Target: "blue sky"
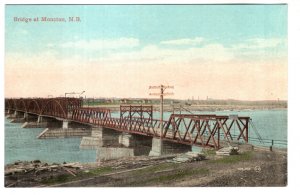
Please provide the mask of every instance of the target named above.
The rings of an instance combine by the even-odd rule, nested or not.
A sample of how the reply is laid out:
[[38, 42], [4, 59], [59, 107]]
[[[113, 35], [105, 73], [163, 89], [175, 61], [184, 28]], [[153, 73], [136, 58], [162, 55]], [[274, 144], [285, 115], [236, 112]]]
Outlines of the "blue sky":
[[[6, 5], [5, 22], [6, 84], [6, 96], [30, 96], [33, 92], [37, 96], [42, 96], [51, 93], [55, 96], [63, 95], [66, 90], [78, 91], [86, 90], [88, 96], [146, 97], [148, 85], [165, 83], [175, 85], [176, 92], [174, 98], [187, 98], [192, 96], [213, 97], [220, 99], [287, 99], [287, 5], [97, 5]], [[77, 23], [63, 22], [13, 22], [14, 17], [25, 17], [32, 18], [45, 16], [49, 18], [56, 17], [80, 17], [81, 22]], [[37, 82], [41, 85], [38, 90], [27, 91]], [[119, 91], [112, 90], [115, 86], [123, 86]], [[243, 89], [239, 91], [239, 83], [245, 83]], [[121, 78], [127, 81], [127, 84], [114, 78]], [[229, 83], [227, 89], [221, 86], [225, 83]], [[255, 93], [249, 92], [249, 88], [258, 91]], [[94, 82], [94, 87], [89, 86], [90, 82]], [[9, 82], [14, 77], [15, 83]], [[40, 80], [47, 78], [48, 82]], [[102, 89], [101, 94], [96, 89]], [[16, 77], [22, 85], [17, 82]], [[13, 91], [18, 91], [18, 95]]]
[[[217, 41], [227, 46], [234, 44], [244, 39], [260, 37], [262, 38], [269, 37], [285, 38], [287, 35], [287, 6], [279, 5], [244, 5], [240, 6], [220, 5], [173, 5], [169, 6], [151, 5], [104, 5], [96, 6], [92, 5], [88, 6], [61, 6], [21, 5], [6, 5], [6, 46], [7, 51], [14, 51], [21, 49], [28, 48], [28, 43], [30, 43], [29, 52], [34, 51], [47, 50], [46, 43], [57, 43], [76, 40], [76, 38], [88, 40], [101, 38], [108, 39], [123, 37], [131, 37], [138, 38], [142, 45], [156, 43], [166, 40], [180, 39], [190, 37], [204, 37], [209, 41]], [[30, 17], [32, 18], [44, 16], [51, 17], [59, 17], [80, 16], [82, 21], [80, 24], [68, 23], [41, 24], [39, 23], [22, 23], [12, 22], [13, 17]], [[18, 31], [21, 27], [23, 32], [28, 32], [28, 36], [16, 35], [12, 31]]]

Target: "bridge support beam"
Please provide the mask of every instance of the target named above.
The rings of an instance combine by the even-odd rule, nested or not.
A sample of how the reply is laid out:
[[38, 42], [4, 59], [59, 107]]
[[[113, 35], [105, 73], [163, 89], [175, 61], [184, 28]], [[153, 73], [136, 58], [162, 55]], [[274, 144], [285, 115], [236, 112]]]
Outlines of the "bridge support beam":
[[162, 155], [180, 153], [184, 153], [192, 150], [192, 146], [188, 145], [187, 145], [176, 143], [166, 141], [162, 141], [162, 143], [159, 138], [153, 138], [152, 141], [152, 146], [151, 150], [149, 154], [149, 156], [158, 156]]

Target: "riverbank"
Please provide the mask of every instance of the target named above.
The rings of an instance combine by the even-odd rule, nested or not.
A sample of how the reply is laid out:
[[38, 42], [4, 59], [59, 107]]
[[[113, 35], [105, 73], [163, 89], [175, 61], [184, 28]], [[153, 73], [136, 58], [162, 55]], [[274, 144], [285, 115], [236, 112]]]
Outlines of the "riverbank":
[[40, 172], [36, 175], [32, 175], [28, 178], [24, 177], [24, 173], [5, 176], [5, 186], [14, 187], [114, 187], [159, 186], [167, 186], [171, 187], [184, 186], [276, 186], [287, 186], [287, 152], [280, 150], [270, 151], [259, 149], [252, 151], [241, 151], [240, 155], [224, 156], [217, 156], [213, 150], [205, 150], [204, 153], [207, 159], [199, 161], [178, 163], [173, 162], [174, 155], [161, 157], [152, 157], [144, 156], [127, 158], [96, 163], [89, 163], [81, 164], [81, 169], [75, 170], [71, 170], [72, 174], [64, 170], [59, 172], [51, 171]]

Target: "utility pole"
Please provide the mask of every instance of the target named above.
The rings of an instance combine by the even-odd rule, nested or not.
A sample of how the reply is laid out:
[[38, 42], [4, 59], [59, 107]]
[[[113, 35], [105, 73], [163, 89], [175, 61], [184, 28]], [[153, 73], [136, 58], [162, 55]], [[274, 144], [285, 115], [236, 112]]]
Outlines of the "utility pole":
[[174, 88], [174, 86], [158, 85], [160, 86], [149, 86], [149, 89], [160, 89], [160, 93], [151, 93], [148, 95], [153, 95], [160, 96], [160, 154], [162, 154], [162, 144], [163, 128], [163, 97], [166, 95], [173, 95], [173, 93], [165, 93], [165, 90], [169, 88], [175, 89]]

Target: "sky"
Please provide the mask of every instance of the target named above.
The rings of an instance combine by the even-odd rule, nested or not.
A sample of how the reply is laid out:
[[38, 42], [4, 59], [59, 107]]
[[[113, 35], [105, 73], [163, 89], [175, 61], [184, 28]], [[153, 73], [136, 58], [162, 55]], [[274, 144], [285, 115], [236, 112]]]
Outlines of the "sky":
[[[85, 91], [84, 96], [91, 97], [151, 98], [149, 86], [162, 84], [175, 86], [167, 91], [175, 94], [169, 98], [184, 99], [204, 99], [208, 98], [219, 99], [257, 100], [287, 100], [288, 71], [287, 48], [287, 19], [288, 5], [279, 5], [85, 5], [5, 5], [5, 97], [33, 97], [64, 96], [65, 93]], [[65, 22], [42, 22], [40, 17], [57, 18], [65, 18]], [[32, 22], [14, 21], [14, 17], [21, 18], [31, 18]], [[69, 17], [80, 17], [80, 22], [69, 22]], [[39, 17], [39, 21], [33, 20]]]

